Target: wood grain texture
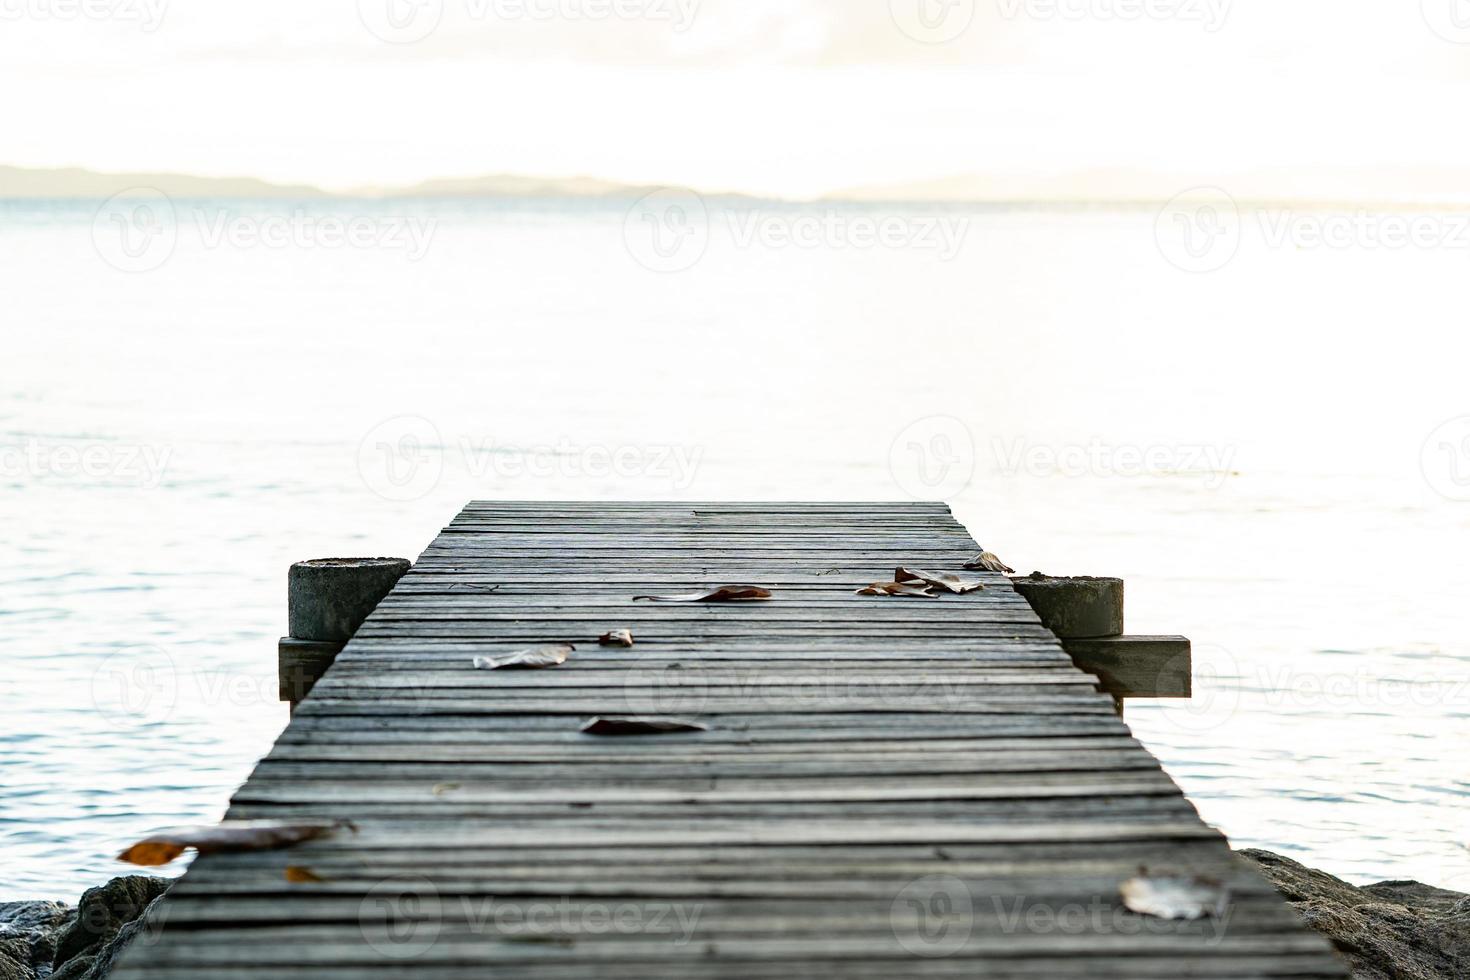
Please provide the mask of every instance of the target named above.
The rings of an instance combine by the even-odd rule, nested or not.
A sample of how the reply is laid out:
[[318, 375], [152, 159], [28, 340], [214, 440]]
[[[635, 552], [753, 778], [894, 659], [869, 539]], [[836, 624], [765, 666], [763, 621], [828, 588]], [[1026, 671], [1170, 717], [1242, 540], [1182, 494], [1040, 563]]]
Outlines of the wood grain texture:
[[[905, 565], [956, 573], [978, 546], [941, 503], [553, 503], [471, 502], [358, 631], [231, 803], [230, 818], [348, 818], [357, 827], [286, 851], [201, 857], [155, 910], [154, 935], [132, 947], [114, 976], [128, 980], [587, 978], [959, 977], [1142, 980], [1346, 977], [1324, 941], [1304, 929], [1263, 879], [1241, 865], [1119, 719], [1095, 678], [1080, 671], [1004, 577], [982, 573], [983, 591], [934, 599], [863, 597], [854, 592]], [[1117, 886], [1140, 868], [1214, 875], [1231, 888], [1228, 917], [1192, 922], [1144, 920], [1121, 907]], [[683, 716], [710, 730], [650, 737], [597, 738], [579, 731], [594, 716]], [[577, 645], [564, 666], [540, 671], [475, 671], [472, 661], [549, 642]], [[634, 595], [676, 594], [739, 583], [772, 589], [770, 602], [635, 604]], [[634, 648], [600, 648], [597, 637], [616, 628], [633, 631]], [[317, 882], [288, 883], [286, 866], [309, 869]]]

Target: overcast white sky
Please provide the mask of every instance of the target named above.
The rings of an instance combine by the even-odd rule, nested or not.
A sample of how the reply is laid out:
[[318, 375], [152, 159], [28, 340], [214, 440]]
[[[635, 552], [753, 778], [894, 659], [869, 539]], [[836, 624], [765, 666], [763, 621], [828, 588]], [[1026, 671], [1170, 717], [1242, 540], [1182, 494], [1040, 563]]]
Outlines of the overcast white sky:
[[339, 187], [484, 173], [587, 174], [633, 181], [800, 195], [842, 187], [972, 173], [1136, 168], [1191, 175], [1312, 169], [1328, 165], [1464, 168], [1470, 173], [1470, 0], [750, 0], [0, 0], [0, 163], [256, 176]]

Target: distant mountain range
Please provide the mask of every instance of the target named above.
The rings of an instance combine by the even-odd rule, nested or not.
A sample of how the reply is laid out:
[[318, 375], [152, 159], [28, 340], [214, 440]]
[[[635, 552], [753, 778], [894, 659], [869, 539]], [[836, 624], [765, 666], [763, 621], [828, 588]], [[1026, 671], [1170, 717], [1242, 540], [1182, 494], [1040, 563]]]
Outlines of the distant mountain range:
[[[1399, 170], [1336, 167], [1209, 176], [1159, 173], [1121, 168], [1056, 173], [968, 174], [922, 181], [853, 188], [823, 196], [825, 202], [1072, 203], [1156, 204], [1192, 188], [1214, 185], [1226, 189], [1237, 201], [1337, 204], [1470, 205], [1470, 175], [1451, 168]], [[216, 178], [164, 173], [103, 173], [79, 168], [37, 169], [0, 166], [0, 198], [106, 198], [129, 189], [153, 188], [174, 197], [291, 199], [312, 198], [528, 198], [615, 199], [634, 198], [661, 188], [586, 177], [561, 178], [508, 175], [432, 179], [414, 185], [361, 188], [339, 193], [304, 184], [278, 184], [254, 178]], [[750, 200], [748, 195], [717, 193], [705, 197]]]
[[305, 184], [278, 184], [254, 178], [217, 178], [165, 173], [103, 173], [79, 168], [37, 169], [0, 166], [0, 198], [106, 198], [127, 190], [142, 188], [156, 189], [172, 197], [284, 198], [347, 197], [463, 198], [468, 197], [552, 197], [569, 198], [636, 197], [657, 189], [590, 178], [547, 178], [510, 175], [436, 179], [405, 187], [371, 187], [340, 193]]

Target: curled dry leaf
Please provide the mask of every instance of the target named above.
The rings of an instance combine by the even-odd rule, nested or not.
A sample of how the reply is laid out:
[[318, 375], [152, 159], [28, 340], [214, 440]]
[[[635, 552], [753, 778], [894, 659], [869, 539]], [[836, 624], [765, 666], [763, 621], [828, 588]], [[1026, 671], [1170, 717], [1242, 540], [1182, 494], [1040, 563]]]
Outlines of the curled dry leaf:
[[285, 880], [289, 883], [303, 884], [308, 883], [323, 883], [327, 880], [310, 869], [302, 866], [294, 865], [287, 865], [284, 871]]
[[772, 598], [772, 593], [768, 590], [760, 587], [747, 585], [736, 585], [719, 587], [702, 593], [668, 596], [636, 596], [633, 601], [682, 602], [686, 603], [699, 602], [741, 601], [767, 600]]
[[1219, 880], [1205, 876], [1153, 874], [1141, 868], [1139, 875], [1123, 883], [1119, 890], [1124, 904], [1129, 910], [1139, 914], [1170, 920], [1194, 920], [1210, 916], [1223, 916], [1229, 897], [1229, 891]]
[[982, 570], [1004, 574], [1014, 573], [1014, 569], [1007, 565], [991, 552], [983, 550], [978, 556], [963, 566], [966, 570]]
[[474, 668], [480, 670], [521, 669], [540, 669], [562, 665], [576, 648], [572, 645], [566, 644], [542, 646], [523, 650], [516, 653], [500, 657], [475, 657]]
[[708, 731], [708, 726], [690, 719], [656, 717], [609, 718], [597, 717], [585, 724], [581, 730], [584, 734], [600, 736], [635, 736]]
[[170, 862], [192, 847], [202, 854], [220, 851], [252, 851], [284, 848], [325, 835], [343, 826], [352, 827], [348, 822], [284, 824], [272, 821], [226, 821], [218, 825], [182, 828], [163, 832], [132, 845], [118, 856], [118, 860], [142, 866], [160, 866]]
[[610, 631], [599, 638], [599, 643], [604, 646], [634, 647], [634, 639], [631, 631], [624, 629]]
[[877, 596], [902, 596], [932, 598], [938, 598], [935, 594], [929, 591], [928, 586], [909, 583], [891, 582], [887, 583], [875, 583], [857, 591], [858, 595]]
[[956, 594], [963, 594], [985, 588], [983, 582], [976, 579], [964, 579], [958, 576], [945, 573], [935, 574], [920, 570], [901, 567], [895, 572], [895, 582], [900, 583], [921, 582], [936, 588], [941, 588]]

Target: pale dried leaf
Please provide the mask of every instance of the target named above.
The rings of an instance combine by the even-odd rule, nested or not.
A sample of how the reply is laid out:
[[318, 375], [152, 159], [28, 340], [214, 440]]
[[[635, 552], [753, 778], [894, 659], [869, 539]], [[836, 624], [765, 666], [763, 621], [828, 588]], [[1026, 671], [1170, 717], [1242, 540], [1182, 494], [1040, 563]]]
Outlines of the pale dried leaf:
[[631, 736], [697, 732], [708, 731], [708, 726], [689, 719], [658, 717], [607, 718], [597, 717], [585, 724], [581, 730], [585, 734], [600, 736]]
[[922, 582], [934, 587], [943, 589], [956, 594], [964, 594], [985, 588], [983, 582], [976, 579], [966, 579], [947, 573], [931, 573], [921, 570], [900, 567], [895, 574], [895, 581], [901, 583]]
[[937, 598], [935, 594], [929, 591], [928, 586], [896, 582], [875, 583], [857, 591], [858, 595], [873, 596], [887, 596]]
[[557, 644], [526, 649], [513, 654], [499, 657], [476, 657], [474, 661], [474, 669], [485, 670], [516, 669], [541, 669], [562, 665], [576, 648], [571, 644]]
[[967, 570], [983, 570], [1003, 574], [1009, 574], [1014, 573], [1014, 569], [1008, 566], [993, 553], [988, 551], [983, 551], [977, 557], [966, 563], [963, 567]]
[[760, 587], [747, 585], [735, 585], [718, 587], [705, 592], [668, 596], [636, 596], [633, 601], [678, 602], [685, 603], [702, 602], [769, 600], [773, 594], [768, 590]]
[[1219, 880], [1202, 876], [1151, 874], [1145, 868], [1139, 875], [1123, 883], [1119, 890], [1124, 904], [1129, 910], [1139, 914], [1170, 920], [1190, 920], [1223, 915], [1229, 898], [1229, 891]]
[[451, 792], [461, 789], [461, 784], [456, 782], [446, 782], [435, 785], [432, 790], [433, 795], [437, 797], [441, 797]]
[[191, 847], [203, 854], [219, 851], [252, 851], [284, 848], [325, 835], [342, 826], [352, 826], [345, 821], [289, 824], [270, 821], [226, 821], [218, 825], [180, 828], [156, 834], [131, 846], [118, 856], [118, 860], [142, 866], [159, 866], [169, 863]]
[[604, 646], [634, 647], [634, 639], [631, 631], [624, 629], [609, 631], [599, 639], [599, 643]]

